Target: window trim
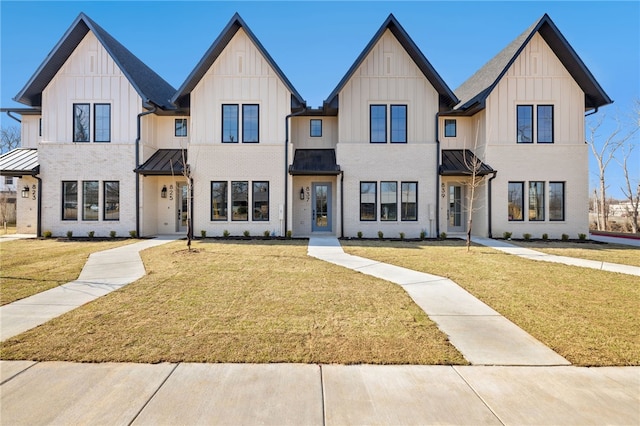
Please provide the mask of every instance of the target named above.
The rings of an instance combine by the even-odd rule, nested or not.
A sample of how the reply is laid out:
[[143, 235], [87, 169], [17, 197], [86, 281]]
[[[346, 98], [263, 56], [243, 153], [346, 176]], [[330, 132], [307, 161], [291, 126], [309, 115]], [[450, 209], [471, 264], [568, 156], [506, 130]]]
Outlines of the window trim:
[[[251, 205], [252, 213], [251, 217], [253, 222], [269, 222], [270, 218], [270, 194], [269, 181], [252, 181], [252, 191], [251, 196], [252, 194]], [[266, 218], [256, 218], [256, 204], [255, 206], [256, 200], [256, 185], [261, 185], [266, 183], [266, 190], [267, 196], [266, 205], [267, 207]]]
[[[176, 118], [174, 121], [174, 137], [180, 137], [180, 138], [189, 136], [188, 135], [187, 124], [187, 118]], [[182, 121], [183, 127], [183, 133], [185, 134], [178, 134], [178, 123]]]
[[[103, 221], [120, 221], [120, 181], [103, 181], [103, 200], [104, 198], [103, 207]], [[116, 218], [108, 218], [106, 209], [107, 209], [108, 200], [107, 195], [107, 185], [116, 183], [118, 188], [118, 211], [117, 209], [118, 217]]]
[[[61, 221], [78, 221], [78, 180], [72, 181], [68, 181], [62, 180], [62, 189], [61, 193], [62, 197], [61, 214]], [[75, 217], [71, 218], [67, 218], [65, 214], [65, 205], [67, 204], [66, 197], [67, 193], [66, 192], [66, 184], [70, 183], [75, 184], [76, 188], [75, 206]]]
[[[100, 217], [99, 218], [100, 206], [99, 208], [100, 202], [100, 197], [99, 190], [100, 186], [98, 180], [82, 180], [82, 221], [88, 221], [92, 222], [99, 221]], [[95, 182], [96, 188], [97, 207], [96, 214], [96, 218], [87, 218], [86, 210], [87, 198], [86, 184], [91, 184]]]
[[[390, 143], [401, 143], [405, 144], [408, 143], [408, 127], [407, 129], [408, 121], [408, 109], [407, 104], [391, 104], [389, 110], [390, 110], [389, 117], [390, 115], [389, 136]], [[393, 115], [394, 107], [404, 107], [404, 141], [394, 141], [394, 119]]]
[[[211, 181], [210, 184], [211, 205], [210, 216], [210, 220], [216, 222], [225, 222], [229, 221], [229, 208], [228, 210], [229, 202], [229, 190], [230, 186], [228, 181]], [[223, 218], [215, 218], [214, 216], [213, 199], [214, 201], [213, 188], [214, 184], [224, 184], [224, 201], [223, 199], [224, 204], [223, 209], [225, 214]]]
[[[260, 104], [242, 104], [242, 143], [260, 143]], [[245, 107], [256, 107], [257, 114], [256, 117], [256, 140], [246, 140], [245, 133], [248, 127], [252, 127], [246, 125], [247, 123], [245, 119], [246, 114], [245, 113]]]
[[[507, 193], [508, 215], [508, 222], [524, 222], [525, 212], [524, 186], [525, 182], [523, 181], [508, 181]], [[519, 219], [516, 219], [509, 215], [509, 208], [512, 203], [510, 199], [510, 191], [509, 187], [512, 185], [519, 184], [520, 186], [520, 211], [521, 215]]]
[[[566, 206], [565, 208], [566, 200], [566, 182], [562, 181], [549, 181], [549, 195], [548, 193], [549, 201], [549, 222], [564, 222], [566, 219]], [[555, 184], [560, 184], [562, 189], [562, 194], [561, 201], [562, 205], [561, 212], [561, 219], [556, 219], [552, 218], [551, 209], [551, 194], [552, 192], [551, 187]]]
[[[533, 181], [528, 181], [528, 193], [527, 202], [528, 200], [527, 217], [528, 221], [533, 222], [544, 222], [545, 220], [546, 204], [545, 181]], [[541, 197], [542, 207], [537, 209], [536, 212], [541, 212], [540, 217], [539, 218], [537, 214], [535, 219], [531, 219], [532, 206], [531, 199], [532, 195], [531, 190], [538, 184], [542, 184], [542, 195]]]
[[[369, 104], [369, 123], [370, 143], [387, 143], [387, 104]], [[384, 127], [384, 140], [380, 140], [374, 141], [373, 138], [373, 116], [372, 118], [373, 109], [379, 107], [384, 108], [384, 121], [383, 119]]]
[[[400, 190], [400, 220], [407, 222], [418, 222], [419, 213], [418, 209], [419, 205], [418, 198], [418, 181], [401, 181]], [[404, 217], [403, 208], [403, 200], [402, 202], [403, 193], [402, 187], [406, 184], [415, 184], [415, 219], [408, 219]]]
[[[239, 117], [240, 113], [239, 104], [222, 104], [221, 109], [221, 143], [239, 143], [240, 130], [239, 123]], [[235, 107], [235, 122], [236, 140], [225, 140], [225, 107]]]
[[[444, 137], [457, 137], [457, 120], [455, 119], [445, 119], [444, 122]], [[452, 124], [453, 126], [453, 132], [452, 134], [448, 133], [448, 124]]]
[[[249, 212], [250, 203], [249, 202], [249, 181], [231, 181], [231, 208], [232, 206], [231, 215], [231, 221], [236, 222], [248, 222], [250, 217]], [[246, 215], [246, 219], [235, 219], [233, 210], [234, 206], [234, 195], [233, 188], [234, 184], [246, 184], [246, 191], [247, 203], [246, 210], [247, 208]]]
[[[91, 140], [91, 103], [73, 103], [72, 110], [72, 139], [74, 143], [89, 143]], [[79, 140], [76, 136], [76, 108], [81, 106], [86, 106], [88, 115], [87, 119], [86, 140]]]
[[[555, 113], [553, 104], [540, 104], [536, 106], [536, 142], [544, 144], [553, 144], [555, 141]], [[551, 111], [551, 121], [550, 125], [551, 129], [551, 141], [540, 141], [540, 108], [542, 107], [549, 107]]]
[[[380, 181], [380, 222], [398, 222], [398, 188], [397, 181]], [[392, 218], [386, 217], [388, 218], [383, 218], [383, 204], [382, 200], [383, 196], [383, 184], [395, 184], [395, 202], [393, 203], [395, 206], [395, 216]], [[386, 204], [392, 204], [390, 203], [383, 203]]]
[[[516, 142], [519, 144], [530, 144], [534, 142], [534, 114], [533, 116], [534, 111], [533, 104], [517, 104], [516, 107]], [[530, 132], [530, 141], [520, 141], [520, 108], [528, 108], [530, 111], [530, 118], [529, 122]]]
[[[323, 126], [322, 119], [310, 119], [309, 124], [310, 122], [310, 134], [309, 132], [310, 137], [322, 137], [322, 128]], [[314, 129], [313, 124], [314, 122], [319, 123], [319, 134], [314, 134], [313, 129]]]
[[[94, 121], [93, 132], [93, 142], [98, 143], [111, 143], [111, 103], [93, 103], [93, 117]], [[98, 119], [97, 108], [97, 107], [101, 106], [108, 106], [108, 138], [105, 140], [98, 140], [97, 136], [98, 130], [98, 122], [97, 124]]]
[[[360, 216], [360, 221], [369, 222], [377, 222], [377, 181], [360, 181], [360, 200], [359, 204]], [[374, 192], [373, 191], [374, 198], [373, 203], [366, 202], [366, 204], [373, 204], [373, 214], [371, 219], [363, 219], [363, 214], [362, 207], [363, 203], [362, 196], [363, 196], [362, 187], [363, 184], [373, 184]]]

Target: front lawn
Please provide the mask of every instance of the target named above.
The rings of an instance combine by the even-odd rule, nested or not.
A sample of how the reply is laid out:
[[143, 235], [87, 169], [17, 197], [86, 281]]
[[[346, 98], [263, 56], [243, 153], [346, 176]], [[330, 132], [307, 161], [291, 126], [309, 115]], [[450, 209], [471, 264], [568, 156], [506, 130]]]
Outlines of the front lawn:
[[563, 256], [574, 257], [604, 262], [615, 263], [636, 266], [640, 267], [640, 247], [617, 244], [607, 244], [590, 241], [581, 242], [545, 241], [538, 240], [526, 242], [527, 241], [510, 241], [517, 245], [549, 254]]
[[448, 342], [447, 338], [399, 286], [309, 257], [306, 241], [255, 241], [213, 242], [205, 240], [193, 242], [194, 252], [186, 251], [184, 241], [175, 242], [141, 252], [148, 274], [140, 280], [30, 331], [3, 342], [1, 359], [59, 360], [89, 362], [242, 362], [263, 363], [282, 362], [303, 363], [440, 364], [467, 364], [460, 353]]

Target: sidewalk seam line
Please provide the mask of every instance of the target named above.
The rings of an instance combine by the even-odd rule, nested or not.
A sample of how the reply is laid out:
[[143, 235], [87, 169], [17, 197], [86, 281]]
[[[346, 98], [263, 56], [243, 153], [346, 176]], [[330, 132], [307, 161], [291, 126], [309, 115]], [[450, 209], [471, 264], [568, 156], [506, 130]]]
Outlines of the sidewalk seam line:
[[322, 364], [318, 364], [318, 365], [320, 372], [320, 378], [321, 394], [321, 398], [322, 420], [322, 426], [326, 426], [326, 415], [325, 394], [325, 390], [323, 377], [323, 373]]
[[160, 390], [164, 385], [169, 378], [173, 374], [176, 368], [182, 363], [178, 362], [160, 384], [157, 388], [143, 405], [140, 409], [133, 417], [127, 426], [131, 426], [139, 416], [146, 407]]
[[487, 402], [466, 379], [456, 367], [452, 365], [451, 367], [472, 391], [478, 398], [482, 403], [495, 417], [502, 425], [506, 425], [506, 424], [495, 411], [491, 408]]
[[8, 382], [12, 380], [25, 372], [34, 366], [40, 363], [39, 361], [34, 361], [34, 363], [28, 367], [22, 370], [10, 377], [1, 382], [0, 381], [0, 385], [3, 385]]

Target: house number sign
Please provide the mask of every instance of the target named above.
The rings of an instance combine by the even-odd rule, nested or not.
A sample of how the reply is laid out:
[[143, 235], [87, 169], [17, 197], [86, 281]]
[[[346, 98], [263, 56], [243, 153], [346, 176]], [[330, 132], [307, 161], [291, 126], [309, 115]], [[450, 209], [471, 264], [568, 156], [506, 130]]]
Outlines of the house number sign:
[[169, 200], [173, 200], [174, 198], [174, 189], [173, 185], [170, 185], [169, 188]]
[[310, 188], [308, 185], [305, 189], [307, 203], [308, 202], [310, 201]]
[[35, 184], [33, 184], [32, 187], [32, 200], [36, 200], [37, 196], [36, 192], [36, 188], [37, 188]]

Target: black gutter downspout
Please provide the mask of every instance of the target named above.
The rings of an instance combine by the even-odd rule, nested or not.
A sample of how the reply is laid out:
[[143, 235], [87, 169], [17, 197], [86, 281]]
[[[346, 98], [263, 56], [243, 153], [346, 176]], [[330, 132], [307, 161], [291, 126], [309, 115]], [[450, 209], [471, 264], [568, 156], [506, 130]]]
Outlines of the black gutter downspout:
[[191, 203], [190, 209], [191, 207], [190, 216], [190, 223], [189, 230], [190, 234], [189, 236], [192, 241], [193, 239], [193, 227], [194, 219], [193, 221], [194, 211], [194, 200], [193, 193], [194, 195], [193, 188], [193, 178], [189, 177], [191, 190], [190, 197], [190, 205]]
[[6, 112], [9, 117], [20, 123], [21, 123], [21, 120], [11, 114], [11, 111], [8, 111]]
[[42, 207], [42, 179], [35, 174], [31, 174], [38, 182], [38, 188], [37, 211], [37, 226], [36, 230], [38, 239], [42, 236], [42, 213], [41, 215]]
[[439, 131], [439, 112], [437, 112], [435, 118], [435, 137], [437, 149], [436, 166], [436, 193], [435, 212], [436, 234], [435, 238], [439, 238], [440, 234], [439, 221], [439, 210], [440, 188], [440, 175], [439, 171], [440, 165], [440, 158], [441, 154], [440, 150]]
[[299, 115], [303, 114], [306, 110], [306, 105], [302, 110], [295, 113], [291, 113], [285, 117], [285, 163], [284, 186], [284, 210], [283, 214], [284, 224], [284, 237], [288, 236], [287, 235], [288, 211], [288, 178], [289, 174], [288, 155], [289, 129], [289, 118]]
[[344, 202], [344, 171], [341, 170], [340, 173], [341, 177], [340, 184], [341, 193], [340, 202], [340, 212], [341, 226], [340, 237], [343, 238], [344, 236], [344, 208], [343, 210]]
[[[157, 112], [157, 106], [153, 105], [153, 107], [151, 110], [140, 113], [137, 116], [137, 134], [135, 144], [135, 169], [137, 170], [140, 164], [139, 159], [140, 154], [139, 151], [139, 146], [141, 135], [141, 117], [147, 115]], [[136, 179], [135, 191], [136, 195], [135, 205], [136, 211], [136, 237], [140, 238], [140, 210], [139, 212], [140, 204], [140, 175], [137, 171], [135, 175]]]
[[488, 237], [493, 239], [492, 234], [492, 181], [497, 175], [497, 171], [493, 171], [493, 175], [488, 181]]

